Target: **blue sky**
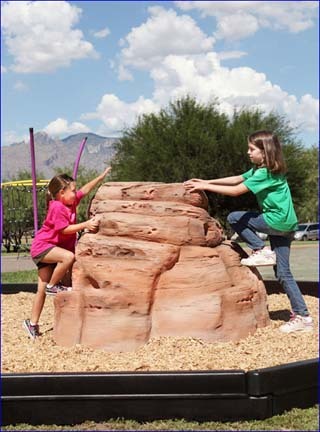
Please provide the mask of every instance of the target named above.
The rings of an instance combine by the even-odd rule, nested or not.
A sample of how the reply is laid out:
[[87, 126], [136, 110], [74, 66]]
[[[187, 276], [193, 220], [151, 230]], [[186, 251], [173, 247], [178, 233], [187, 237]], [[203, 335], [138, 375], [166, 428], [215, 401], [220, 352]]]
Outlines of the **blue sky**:
[[218, 96], [221, 111], [231, 115], [235, 107], [258, 107], [267, 112], [274, 110], [282, 114], [301, 131], [299, 137], [306, 147], [318, 143], [319, 102], [319, 9], [317, 1], [118, 1], [1, 1], [1, 82], [2, 86], [1, 117], [2, 146], [28, 139], [28, 127], [45, 131], [52, 136], [62, 138], [75, 133], [88, 131], [106, 136], [118, 136], [123, 128], [133, 126], [140, 114], [159, 111], [171, 101], [188, 94], [193, 95], [199, 102], [206, 103]]

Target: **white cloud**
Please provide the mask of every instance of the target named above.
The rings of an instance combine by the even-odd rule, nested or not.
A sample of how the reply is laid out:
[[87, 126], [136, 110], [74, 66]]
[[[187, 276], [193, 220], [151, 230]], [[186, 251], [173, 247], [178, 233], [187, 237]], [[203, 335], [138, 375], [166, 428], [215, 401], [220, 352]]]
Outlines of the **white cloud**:
[[[310, 95], [303, 96], [300, 100], [269, 81], [265, 73], [260, 73], [249, 67], [230, 68], [223, 66], [220, 62], [246, 55], [244, 51], [229, 51], [217, 53], [213, 51], [214, 39], [207, 36], [197, 25], [191, 17], [184, 15], [180, 16], [172, 9], [167, 10], [159, 6], [149, 8], [150, 17], [142, 24], [134, 29], [120, 42], [121, 52], [119, 57], [118, 72], [120, 79], [133, 79], [132, 69], [147, 70], [154, 83], [154, 90], [151, 98], [140, 97], [134, 102], [129, 103], [120, 99], [115, 94], [105, 94], [94, 112], [85, 114], [80, 118], [89, 120], [93, 119], [102, 121], [101, 133], [115, 136], [126, 127], [132, 127], [140, 114], [156, 112], [173, 100], [188, 95], [195, 97], [199, 102], [207, 103], [218, 97], [221, 111], [231, 116], [235, 108], [260, 108], [266, 112], [275, 111], [285, 115], [293, 126], [302, 126], [306, 129], [316, 130], [318, 126], [318, 101]], [[277, 2], [273, 6], [266, 2], [200, 2], [186, 2], [175, 2], [184, 10], [198, 8], [206, 15], [211, 14], [217, 17], [218, 23], [216, 36], [231, 39], [238, 39], [254, 33], [262, 26], [277, 28], [303, 28], [302, 22], [307, 23], [314, 10], [315, 2], [306, 2], [306, 11], [294, 3], [290, 22], [283, 16], [289, 11], [287, 2]]]
[[6, 73], [7, 72], [7, 68], [6, 67], [1, 65], [1, 73]]
[[128, 74], [127, 67], [132, 67], [140, 69], [148, 69], [160, 63], [167, 55], [172, 54], [178, 55], [195, 54], [209, 51], [213, 48], [214, 39], [205, 35], [192, 18], [186, 15], [178, 16], [174, 10], [166, 10], [158, 5], [148, 8], [150, 15], [147, 21], [138, 27], [133, 28], [129, 34], [119, 42], [122, 49], [120, 57], [120, 75], [124, 76], [124, 71]]
[[217, 22], [217, 31], [214, 36], [217, 38], [224, 38], [230, 40], [242, 39], [251, 35], [261, 28], [267, 28], [275, 30], [286, 30], [293, 33], [297, 33], [312, 27], [317, 18], [319, 5], [317, 1], [216, 1], [176, 1], [174, 4], [184, 11], [189, 11], [193, 9], [199, 10], [202, 16], [211, 16], [215, 18]]
[[3, 133], [1, 145], [4, 146], [10, 145], [16, 143], [20, 143], [24, 141], [28, 143], [29, 137], [27, 134], [19, 134], [15, 131], [9, 130], [11, 131], [4, 131]]
[[133, 76], [130, 72], [124, 65], [120, 64], [118, 70], [118, 76], [119, 80], [123, 81], [125, 80], [129, 81], [133, 81]]
[[14, 83], [14, 90], [24, 92], [22, 91], [27, 91], [28, 89], [28, 87], [23, 81], [19, 80]]
[[210, 53], [200, 56], [168, 56], [161, 65], [154, 69], [151, 73], [155, 83], [154, 100], [159, 105], [167, 104], [170, 100], [190, 94], [205, 104], [217, 96], [221, 103], [221, 109], [228, 114], [232, 114], [234, 107], [260, 108], [267, 112], [274, 110], [287, 116], [294, 126], [300, 125], [309, 130], [316, 130], [318, 126], [319, 106], [319, 101], [310, 95], [305, 95], [299, 100], [294, 96], [287, 93], [278, 86], [271, 83], [263, 73], [259, 73], [250, 67], [227, 68], [221, 66], [218, 55], [214, 53]]
[[222, 61], [224, 60], [241, 58], [242, 57], [247, 55], [247, 53], [242, 51], [223, 51], [217, 53], [218, 59]]
[[317, 130], [319, 110], [318, 101], [310, 95], [304, 95], [300, 100], [284, 91], [277, 85], [271, 83], [263, 73], [259, 73], [253, 69], [248, 67], [228, 68], [221, 65], [219, 55], [213, 52], [205, 54], [184, 56], [169, 55], [159, 64], [150, 71], [151, 77], [154, 81], [154, 91], [152, 99], [141, 97], [132, 103], [128, 103], [111, 94], [104, 94], [95, 112], [84, 114], [81, 119], [96, 119], [101, 120], [103, 124], [100, 133], [116, 136], [125, 127], [130, 127], [135, 124], [139, 115], [159, 111], [160, 107], [164, 107], [171, 101], [187, 95], [194, 96], [200, 103], [207, 103], [218, 97], [220, 104], [220, 110], [230, 116], [233, 114], [234, 108], [259, 108], [266, 112], [276, 111], [286, 116], [293, 126], [300, 126], [307, 130]]
[[60, 137], [64, 135], [70, 134], [74, 134], [84, 132], [90, 132], [90, 128], [85, 125], [82, 123], [78, 122], [74, 122], [70, 124], [68, 124], [67, 120], [60, 118], [58, 118], [47, 125], [43, 130], [49, 135], [55, 137]]
[[110, 29], [106, 27], [106, 28], [103, 29], [99, 31], [93, 33], [94, 37], [102, 39], [100, 38], [106, 38], [110, 33]]
[[140, 115], [159, 111], [159, 107], [155, 102], [150, 99], [146, 99], [141, 96], [135, 102], [129, 103], [122, 101], [116, 96], [113, 94], [105, 94], [102, 98], [95, 112], [84, 114], [80, 117], [85, 120], [98, 119], [103, 122], [103, 126], [100, 131], [100, 133], [114, 136], [118, 135], [125, 127], [132, 126], [137, 120]]
[[288, 114], [294, 120], [295, 124], [304, 128], [308, 131], [317, 131], [319, 128], [319, 101], [314, 98], [309, 94], [305, 94], [298, 102], [294, 97], [292, 104], [285, 107]]
[[2, 17], [1, 22], [3, 37], [9, 53], [15, 59], [11, 69], [18, 73], [51, 72], [60, 67], [67, 67], [74, 60], [90, 57], [98, 57], [91, 43], [84, 40], [82, 31], [73, 27], [79, 21], [82, 10], [65, 1], [11, 1], [2, 3], [1, 8]]
[[257, 31], [259, 27], [258, 20], [253, 16], [248, 14], [240, 13], [234, 13], [234, 14], [221, 17], [218, 21], [217, 28], [215, 35], [217, 39], [227, 39], [231, 41], [245, 38], [253, 34]]

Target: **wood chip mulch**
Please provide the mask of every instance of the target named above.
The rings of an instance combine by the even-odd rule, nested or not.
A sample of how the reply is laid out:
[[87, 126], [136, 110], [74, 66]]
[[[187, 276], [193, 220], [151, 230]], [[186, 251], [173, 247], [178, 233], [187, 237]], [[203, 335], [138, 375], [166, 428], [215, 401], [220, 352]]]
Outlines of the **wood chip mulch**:
[[256, 333], [238, 342], [209, 343], [193, 338], [175, 338], [167, 337], [155, 338], [135, 352], [112, 353], [77, 345], [71, 348], [64, 348], [56, 345], [52, 336], [53, 314], [53, 303], [51, 298], [47, 299], [41, 318], [40, 327], [42, 336], [35, 341], [30, 340], [22, 326], [22, 321], [29, 317], [34, 294], [26, 293], [1, 295], [2, 365], [2, 373], [77, 372], [156, 371], [224, 370], [233, 369], [249, 370], [274, 366], [287, 363], [319, 357], [318, 323], [319, 309], [318, 299], [311, 296], [304, 296], [310, 312], [314, 320], [314, 331], [309, 333], [280, 334], [278, 327], [289, 318], [290, 305], [285, 294], [268, 295], [268, 300], [271, 322], [270, 326], [257, 330]]

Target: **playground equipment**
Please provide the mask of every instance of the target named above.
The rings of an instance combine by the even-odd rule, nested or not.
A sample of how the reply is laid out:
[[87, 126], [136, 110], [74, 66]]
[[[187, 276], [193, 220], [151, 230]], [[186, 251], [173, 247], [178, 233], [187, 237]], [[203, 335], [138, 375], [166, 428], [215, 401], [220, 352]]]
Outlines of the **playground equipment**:
[[[11, 249], [16, 252], [24, 249], [28, 250], [30, 246], [32, 238], [37, 231], [45, 216], [46, 211], [45, 206], [45, 194], [49, 180], [36, 180], [36, 165], [35, 150], [33, 128], [29, 128], [30, 135], [31, 179], [14, 181], [1, 183], [1, 220], [0, 227], [1, 243], [9, 253]], [[80, 161], [87, 140], [86, 136], [81, 143], [79, 149], [74, 166], [73, 173], [73, 178], [76, 179]]]
[[24, 248], [28, 250], [32, 238], [35, 233], [34, 226], [34, 214], [42, 221], [45, 215], [45, 196], [48, 180], [41, 180], [35, 183], [35, 187], [36, 195], [42, 199], [39, 199], [40, 205], [35, 209], [33, 203], [33, 185], [32, 180], [18, 180], [16, 181], [1, 183], [1, 194], [2, 216], [1, 231], [2, 242], [7, 252], [13, 251], [17, 252]]

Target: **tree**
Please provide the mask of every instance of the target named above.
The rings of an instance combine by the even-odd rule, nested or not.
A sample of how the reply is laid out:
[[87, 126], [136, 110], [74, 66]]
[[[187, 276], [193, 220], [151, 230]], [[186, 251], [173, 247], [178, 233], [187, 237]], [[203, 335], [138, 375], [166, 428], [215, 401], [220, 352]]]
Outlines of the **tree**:
[[213, 159], [216, 147], [227, 127], [228, 120], [226, 115], [219, 113], [215, 102], [206, 106], [198, 104], [195, 100], [187, 97], [169, 105], [168, 109], [163, 109], [157, 114], [143, 115], [138, 121], [137, 125], [130, 129], [126, 130], [116, 146], [116, 157], [112, 164], [114, 174], [111, 178], [120, 179], [124, 181], [152, 181], [175, 182], [183, 181], [194, 176], [207, 176], [210, 172], [210, 166], [218, 162]]
[[296, 185], [298, 190], [300, 191], [300, 199], [296, 201], [296, 205], [295, 205], [299, 221], [302, 222], [313, 222], [318, 221], [318, 212], [319, 208], [318, 199], [319, 172], [318, 170], [319, 152], [318, 147], [314, 146], [303, 150], [304, 151], [299, 159], [300, 164], [307, 169], [302, 169], [306, 178], [301, 179], [300, 185]]
[[[116, 181], [144, 181], [181, 182], [194, 177], [207, 179], [240, 174], [250, 169], [251, 165], [247, 155], [247, 136], [256, 130], [267, 129], [277, 133], [283, 145], [284, 152], [289, 168], [288, 177], [294, 201], [300, 208], [305, 199], [306, 180], [309, 168], [304, 161], [305, 150], [296, 137], [297, 130], [290, 126], [285, 117], [273, 112], [267, 114], [257, 109], [247, 109], [235, 110], [231, 119], [220, 111], [217, 99], [205, 105], [188, 96], [171, 103], [157, 114], [144, 115], [139, 118], [136, 125], [125, 130], [116, 147], [116, 155], [112, 164], [112, 179]], [[228, 213], [237, 209], [257, 210], [257, 203], [253, 194], [249, 193], [236, 198], [209, 193], [210, 213], [224, 225]]]

